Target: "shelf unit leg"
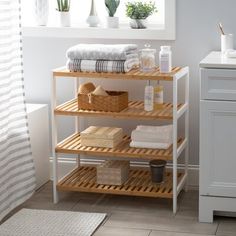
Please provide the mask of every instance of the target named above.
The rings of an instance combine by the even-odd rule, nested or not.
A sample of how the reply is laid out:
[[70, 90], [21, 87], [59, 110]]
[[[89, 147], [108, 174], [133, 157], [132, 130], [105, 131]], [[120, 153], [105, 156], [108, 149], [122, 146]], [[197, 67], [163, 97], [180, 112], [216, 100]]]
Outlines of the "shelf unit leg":
[[[187, 74], [185, 77], [185, 104], [188, 104], [188, 106], [187, 110], [185, 114], [185, 137], [187, 141], [187, 144], [185, 150], [185, 173], [188, 177], [188, 172], [189, 156], [189, 70]], [[188, 178], [187, 179], [184, 188], [185, 192], [189, 191], [188, 190]]]
[[173, 213], [176, 214], [177, 210], [177, 142], [178, 124], [177, 112], [178, 88], [178, 82], [176, 78], [174, 78], [173, 81]]
[[[77, 77], [75, 78], [74, 89], [74, 93], [75, 97], [77, 97], [79, 85], [80, 85], [80, 81], [79, 77]], [[79, 130], [80, 128], [80, 124], [79, 126], [80, 120], [78, 116], [76, 116], [75, 119], [75, 132], [77, 133], [81, 130]], [[80, 167], [80, 155], [77, 155], [76, 159], [76, 163], [77, 167]]]
[[54, 159], [53, 162], [53, 200], [54, 204], [57, 204], [59, 201], [59, 194], [57, 190], [58, 174], [57, 175], [58, 169], [58, 159], [57, 154], [52, 158]]
[[58, 190], [57, 192], [58, 174], [58, 157], [55, 151], [58, 139], [57, 136], [57, 121], [54, 113], [54, 109], [55, 109], [57, 104], [56, 97], [56, 78], [52, 77], [51, 90], [51, 117], [52, 135], [52, 147], [53, 165], [53, 201], [55, 204], [58, 203], [59, 199]]

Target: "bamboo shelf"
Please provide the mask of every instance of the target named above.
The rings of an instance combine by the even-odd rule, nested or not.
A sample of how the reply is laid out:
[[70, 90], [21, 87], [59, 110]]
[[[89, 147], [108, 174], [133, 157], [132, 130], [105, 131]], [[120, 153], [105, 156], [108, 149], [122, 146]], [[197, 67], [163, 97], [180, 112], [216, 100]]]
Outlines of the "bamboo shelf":
[[[141, 72], [138, 68], [134, 69], [127, 73], [107, 73], [85, 72], [71, 72], [64, 67], [53, 70], [52, 85], [52, 98], [51, 102], [52, 114], [52, 136], [53, 158], [53, 195], [54, 203], [59, 202], [59, 191], [73, 191], [97, 193], [151, 197], [158, 197], [172, 199], [173, 203], [173, 213], [177, 213], [177, 197], [186, 184], [188, 175], [188, 148], [189, 136], [188, 132], [189, 126], [189, 67], [174, 67], [171, 73], [164, 74], [160, 73], [159, 67], [152, 72]], [[173, 95], [172, 103], [165, 103], [162, 109], [149, 112], [145, 111], [143, 102], [139, 101], [129, 101], [128, 107], [120, 112], [110, 112], [83, 110], [78, 108], [77, 98], [77, 92], [82, 78], [101, 79], [105, 79], [109, 80], [118, 79], [122, 82], [140, 80], [145, 81], [149, 80], [156, 81], [172, 81]], [[167, 150], [161, 149], [133, 148], [129, 146], [131, 140], [129, 136], [125, 135], [122, 141], [116, 148], [88, 147], [81, 145], [79, 130], [79, 122], [80, 117], [110, 117], [118, 119], [131, 119], [155, 121], [164, 120], [173, 125], [173, 145]], [[160, 185], [151, 183], [150, 171], [146, 169], [131, 169], [129, 178], [122, 186], [104, 185], [100, 185], [96, 183], [96, 167], [80, 166], [80, 154], [104, 159], [104, 157], [114, 157], [117, 159], [134, 161], [141, 160], [156, 160], [160, 159], [172, 162], [172, 171], [166, 173], [165, 182]], [[74, 78], [74, 99], [59, 105], [57, 103], [57, 83], [60, 78]], [[58, 180], [58, 160], [59, 154], [74, 154], [78, 157], [77, 168], [61, 180]], [[75, 121], [75, 133], [58, 143], [57, 124], [56, 117], [60, 115], [65, 116], [73, 116]], [[184, 138], [178, 138], [178, 119], [184, 116]], [[183, 81], [184, 89], [184, 96], [180, 104], [178, 101], [178, 93], [179, 81]], [[178, 158], [183, 153], [185, 154], [183, 174], [179, 172], [178, 165]]]
[[[149, 112], [145, 111], [143, 102], [139, 101], [130, 101], [128, 107], [120, 112], [112, 112], [96, 111], [84, 110], [78, 109], [78, 104], [77, 99], [73, 99], [73, 100], [67, 102], [56, 107], [57, 108], [53, 111], [56, 115], [77, 116], [81, 115], [82, 116], [100, 116], [118, 118], [134, 119], [134, 118], [138, 119], [155, 120], [159, 119], [166, 120], [172, 120], [173, 118], [173, 105], [170, 103], [166, 103], [164, 104], [162, 109], [157, 110]], [[183, 106], [183, 104], [178, 104], [178, 112]]]
[[53, 76], [56, 77], [73, 77], [90, 78], [111, 79], [117, 79], [128, 80], [126, 79], [133, 80], [155, 80], [172, 81], [176, 73], [181, 70], [181, 67], [175, 67], [173, 68], [171, 73], [165, 74], [160, 73], [160, 71], [158, 67], [157, 67], [155, 71], [151, 72], [141, 72], [138, 68], [126, 73], [111, 73], [105, 72], [107, 73], [85, 72], [71, 72], [64, 67], [57, 69], [53, 71]]
[[[172, 175], [170, 172], [166, 172], [165, 180], [163, 184], [158, 185], [151, 182], [150, 172], [145, 169], [131, 169], [129, 178], [124, 184], [120, 186], [106, 185], [96, 184], [96, 168], [87, 166], [87, 167], [83, 166], [74, 170], [64, 178], [57, 184], [57, 190], [64, 191], [73, 191], [86, 192], [101, 193], [121, 195], [129, 195], [136, 196], [169, 198], [173, 198]], [[177, 179], [178, 185], [183, 177], [183, 173], [177, 173]]]
[[[173, 154], [172, 156], [173, 151], [172, 146], [168, 149], [167, 150], [163, 149], [158, 149], [138, 148], [134, 148], [129, 146], [130, 140], [131, 142], [130, 137], [125, 135], [123, 138], [123, 142], [118, 146], [115, 148], [107, 148], [91, 147], [81, 146], [80, 136], [81, 135], [76, 133], [59, 143], [56, 147], [56, 153], [81, 154], [99, 156], [110, 156], [114, 157], [133, 158], [140, 158], [144, 159], [149, 160], [157, 159], [172, 160]], [[178, 146], [179, 146], [183, 143], [184, 139], [179, 138], [178, 142]]]

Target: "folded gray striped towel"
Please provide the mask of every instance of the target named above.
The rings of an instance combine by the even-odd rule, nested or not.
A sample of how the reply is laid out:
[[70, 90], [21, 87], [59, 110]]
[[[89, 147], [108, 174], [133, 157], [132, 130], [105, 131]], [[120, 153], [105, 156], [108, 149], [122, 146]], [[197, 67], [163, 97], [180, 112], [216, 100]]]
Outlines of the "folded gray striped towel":
[[139, 62], [138, 57], [127, 60], [120, 61], [100, 60], [80, 60], [78, 59], [70, 60], [70, 58], [67, 62], [67, 67], [70, 71], [77, 72], [112, 72], [123, 73], [128, 72], [139, 65]]
[[125, 60], [130, 59], [130, 54], [137, 54], [138, 46], [135, 44], [116, 44], [112, 45], [102, 44], [78, 44], [68, 49], [66, 53], [67, 58], [71, 59], [72, 60], [76, 59], [87, 60], [119, 60]]

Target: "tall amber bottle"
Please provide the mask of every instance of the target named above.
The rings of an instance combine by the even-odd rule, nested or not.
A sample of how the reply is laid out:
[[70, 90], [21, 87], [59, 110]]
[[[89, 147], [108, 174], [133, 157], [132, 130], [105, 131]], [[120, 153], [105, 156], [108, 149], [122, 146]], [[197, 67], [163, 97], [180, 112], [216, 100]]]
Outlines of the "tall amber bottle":
[[156, 86], [154, 88], [154, 110], [162, 109], [163, 107], [163, 86], [159, 84], [161, 83], [158, 81]]

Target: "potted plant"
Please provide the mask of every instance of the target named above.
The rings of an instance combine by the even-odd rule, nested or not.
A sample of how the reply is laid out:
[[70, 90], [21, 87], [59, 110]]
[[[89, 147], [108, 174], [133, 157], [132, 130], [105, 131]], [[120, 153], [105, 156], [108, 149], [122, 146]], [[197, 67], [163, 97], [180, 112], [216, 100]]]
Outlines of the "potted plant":
[[57, 5], [58, 5], [57, 9], [60, 15], [60, 20], [61, 26], [66, 27], [70, 26], [70, 0], [57, 0]]
[[154, 13], [158, 11], [157, 10], [154, 2], [142, 3], [142, 1], [138, 1], [140, 2], [130, 2], [126, 3], [126, 16], [130, 18], [130, 24], [131, 28], [136, 29], [142, 29], [147, 28], [147, 18]]
[[106, 24], [107, 28], [118, 28], [119, 26], [119, 17], [116, 17], [114, 16], [120, 3], [120, 0], [105, 0], [105, 5], [109, 15], [106, 20]]

